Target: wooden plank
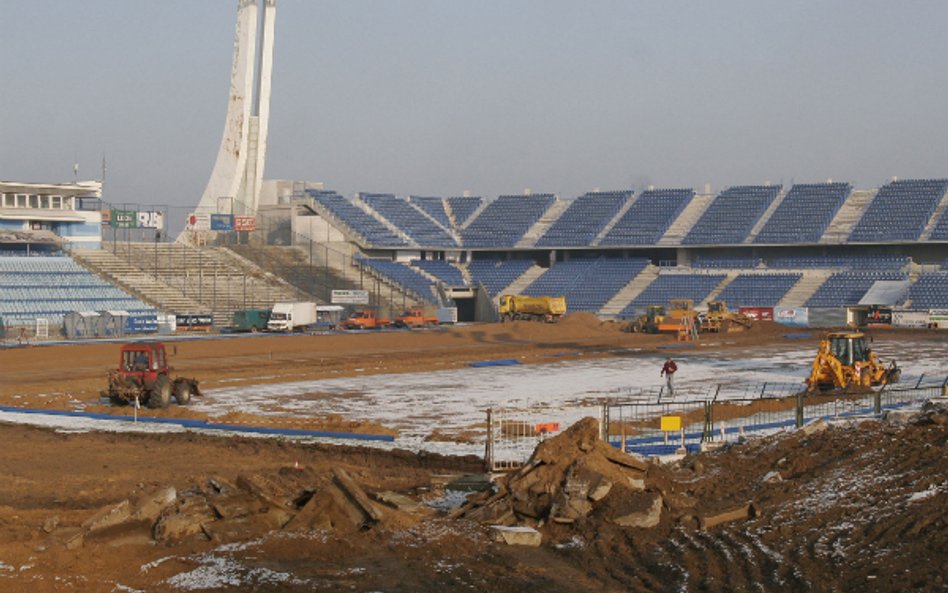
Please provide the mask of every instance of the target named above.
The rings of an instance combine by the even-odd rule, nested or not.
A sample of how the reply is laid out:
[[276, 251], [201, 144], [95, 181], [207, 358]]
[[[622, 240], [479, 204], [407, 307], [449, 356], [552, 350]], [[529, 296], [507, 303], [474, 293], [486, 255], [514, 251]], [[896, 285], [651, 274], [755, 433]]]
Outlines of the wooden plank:
[[340, 468], [334, 468], [333, 473], [338, 484], [343, 490], [352, 500], [372, 521], [377, 522], [382, 520], [383, 515], [371, 501], [366, 494], [351, 478], [346, 471]]

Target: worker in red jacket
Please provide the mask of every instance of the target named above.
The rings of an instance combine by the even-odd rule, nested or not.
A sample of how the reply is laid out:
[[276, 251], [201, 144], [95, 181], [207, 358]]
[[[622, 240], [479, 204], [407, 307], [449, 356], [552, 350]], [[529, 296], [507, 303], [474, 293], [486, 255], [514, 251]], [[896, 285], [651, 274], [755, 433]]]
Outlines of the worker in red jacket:
[[661, 370], [660, 376], [664, 376], [666, 380], [667, 391], [669, 396], [674, 396], [673, 377], [678, 368], [676, 363], [669, 357], [665, 362]]

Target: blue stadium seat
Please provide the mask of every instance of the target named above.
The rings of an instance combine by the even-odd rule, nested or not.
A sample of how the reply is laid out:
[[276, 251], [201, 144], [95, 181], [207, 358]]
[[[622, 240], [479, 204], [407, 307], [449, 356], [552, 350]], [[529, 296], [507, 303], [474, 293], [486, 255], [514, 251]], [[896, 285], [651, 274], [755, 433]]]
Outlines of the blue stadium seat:
[[910, 241], [918, 240], [940, 201], [948, 190], [948, 179], [927, 179], [925, 180], [902, 180], [894, 181], [882, 187], [850, 234], [849, 242]]
[[316, 190], [307, 190], [306, 193], [318, 203], [327, 209], [330, 213], [347, 226], [354, 235], [361, 238], [364, 246], [387, 247], [408, 247], [408, 242], [394, 233], [381, 222], [354, 204], [349, 200], [332, 191]]
[[417, 246], [424, 248], [457, 248], [457, 242], [445, 229], [412, 203], [405, 199], [391, 194], [360, 194], [360, 199], [370, 207], [412, 239]]
[[792, 274], [757, 273], [753, 274], [741, 274], [734, 278], [715, 299], [725, 301], [732, 309], [740, 307], [774, 307], [802, 277], [800, 273]]
[[487, 205], [476, 218], [472, 220], [461, 230], [463, 246], [467, 248], [512, 248], [553, 204], [556, 196], [549, 194], [535, 194], [533, 195], [511, 195], [501, 196]]
[[857, 304], [877, 280], [905, 280], [908, 276], [901, 272], [888, 272], [848, 271], [835, 273], [828, 278], [806, 302], [807, 307], [840, 307]]
[[795, 184], [790, 190], [754, 239], [754, 243], [779, 244], [806, 243], [815, 243], [819, 241], [852, 190], [851, 184], [837, 182], [816, 184]]
[[596, 313], [650, 263], [646, 258], [625, 259], [600, 257], [596, 259], [575, 259], [563, 262], [557, 262], [527, 288], [523, 293], [533, 296], [566, 296], [568, 311], [583, 311]]
[[694, 197], [694, 189], [654, 189], [643, 192], [602, 239], [599, 245], [606, 246], [620, 246], [653, 245], [658, 242], [672, 224]]
[[738, 186], [729, 188], [718, 195], [683, 239], [681, 243], [692, 245], [719, 244], [739, 244], [745, 240], [754, 226], [779, 193], [782, 186]]
[[485, 259], [471, 261], [466, 268], [475, 284], [482, 284], [492, 297], [497, 296], [534, 265], [534, 261], [526, 259], [498, 260]]
[[574, 200], [570, 205], [557, 219], [537, 242], [536, 246], [553, 247], [578, 247], [589, 246], [602, 230], [632, 196], [632, 191], [618, 191], [614, 192], [595, 192], [587, 193]]
[[695, 305], [704, 300], [727, 276], [722, 274], [695, 274], [661, 273], [658, 277], [637, 297], [630, 302], [620, 313], [620, 317], [627, 317], [635, 314], [650, 305], [662, 305], [667, 306], [672, 299], [692, 299]]
[[426, 302], [437, 304], [438, 301], [433, 292], [434, 283], [418, 272], [407, 265], [389, 260], [357, 257], [356, 261], [359, 265], [369, 268], [396, 285], [400, 286], [404, 291], [414, 294], [420, 299]]
[[61, 324], [66, 314], [75, 311], [123, 310], [133, 315], [155, 315], [159, 311], [84, 269], [68, 256], [43, 257], [5, 256], [0, 258], [0, 317], [8, 324], [27, 324], [38, 318], [46, 318], [52, 326]]

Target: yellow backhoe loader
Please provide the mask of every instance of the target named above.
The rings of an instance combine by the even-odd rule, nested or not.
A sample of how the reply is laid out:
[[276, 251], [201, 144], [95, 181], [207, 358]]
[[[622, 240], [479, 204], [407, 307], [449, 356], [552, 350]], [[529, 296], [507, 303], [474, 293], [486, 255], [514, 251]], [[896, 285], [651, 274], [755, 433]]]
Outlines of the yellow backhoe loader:
[[810, 376], [806, 381], [809, 393], [836, 389], [865, 388], [899, 382], [901, 372], [894, 361], [887, 366], [880, 362], [868, 345], [864, 334], [856, 332], [834, 332], [825, 335], [820, 343], [818, 352], [813, 362]]

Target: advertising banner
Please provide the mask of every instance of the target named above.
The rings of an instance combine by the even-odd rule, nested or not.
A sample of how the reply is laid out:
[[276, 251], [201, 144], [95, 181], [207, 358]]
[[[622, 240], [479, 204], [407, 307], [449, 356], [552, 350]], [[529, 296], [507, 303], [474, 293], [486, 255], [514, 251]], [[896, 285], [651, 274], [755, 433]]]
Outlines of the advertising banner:
[[256, 230], [256, 218], [253, 216], [234, 216], [233, 230], [243, 232], [252, 232]]
[[749, 318], [755, 321], [764, 320], [774, 320], [774, 309], [769, 307], [740, 307], [739, 312], [745, 315]]
[[331, 296], [331, 302], [334, 304], [343, 304], [366, 305], [369, 303], [369, 293], [365, 290], [333, 290]]
[[203, 214], [191, 213], [188, 215], [187, 226], [187, 230], [202, 231], [210, 230], [210, 218], [208, 214]]
[[232, 231], [234, 226], [234, 217], [230, 214], [210, 214], [210, 229], [213, 231]]
[[164, 228], [163, 218], [164, 216], [163, 212], [157, 211], [147, 211], [143, 212], [138, 212], [137, 216], [139, 228], [143, 228], [156, 229], [160, 230]]
[[[892, 311], [891, 316], [892, 325], [897, 327], [918, 328], [926, 328], [933, 316], [927, 311]], [[948, 316], [945, 322], [942, 323], [948, 323]]]
[[948, 309], [933, 309], [929, 311], [929, 318], [928, 322], [934, 327], [941, 328], [948, 328]]
[[119, 210], [113, 209], [111, 211], [110, 222], [112, 227], [117, 228], [136, 228], [138, 221], [137, 211], [133, 210]]
[[801, 326], [808, 326], [808, 309], [804, 307], [779, 307], [774, 309], [774, 320], [784, 325]]

